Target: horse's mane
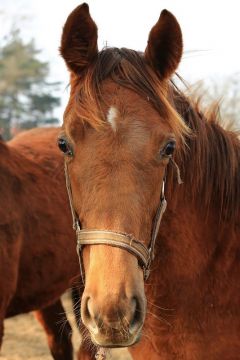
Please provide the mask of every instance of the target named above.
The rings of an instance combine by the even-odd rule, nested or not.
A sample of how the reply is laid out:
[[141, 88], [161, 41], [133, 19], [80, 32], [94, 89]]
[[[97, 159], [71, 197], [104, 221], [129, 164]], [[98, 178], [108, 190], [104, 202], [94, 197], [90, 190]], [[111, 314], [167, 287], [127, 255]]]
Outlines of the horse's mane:
[[[72, 108], [72, 101], [74, 101], [76, 111], [81, 119], [97, 129], [105, 123], [100, 104], [103, 100], [102, 87], [103, 80], [110, 79], [122, 86], [129, 88], [151, 102], [154, 107], [169, 124], [176, 136], [184, 139], [177, 156], [179, 161], [186, 190], [190, 198], [194, 200], [198, 197], [199, 201], [207, 208], [211, 205], [216, 206], [223, 218], [234, 219], [239, 212], [240, 204], [240, 142], [235, 132], [227, 131], [223, 129], [217, 120], [218, 118], [216, 111], [211, 111], [205, 116], [199, 109], [198, 104], [185, 96], [176, 86], [160, 81], [157, 75], [146, 62], [142, 54], [134, 50], [113, 48], [106, 48], [101, 51], [82, 77], [81, 82], [77, 77], [72, 83], [72, 94], [68, 111]], [[189, 137], [189, 127], [192, 131]], [[170, 97], [167, 96], [170, 88]]]
[[190, 197], [194, 202], [197, 197], [199, 201], [203, 206], [205, 213], [212, 204], [219, 212], [219, 219], [235, 220], [239, 216], [240, 206], [240, 143], [237, 131], [232, 131], [224, 129], [221, 125], [221, 120], [217, 106], [211, 106], [204, 112], [200, 110], [199, 102], [188, 97], [173, 84], [173, 102], [178, 112], [191, 130], [192, 134], [187, 140], [188, 151], [179, 151], [179, 155], [178, 153], [183, 178], [185, 185], [185, 191], [189, 193]]

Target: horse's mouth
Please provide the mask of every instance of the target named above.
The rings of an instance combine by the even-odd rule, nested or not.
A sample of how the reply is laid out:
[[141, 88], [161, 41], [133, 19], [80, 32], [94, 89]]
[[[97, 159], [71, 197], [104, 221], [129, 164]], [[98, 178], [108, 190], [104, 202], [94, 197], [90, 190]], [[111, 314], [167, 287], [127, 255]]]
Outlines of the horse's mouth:
[[131, 346], [135, 344], [140, 341], [141, 336], [141, 332], [140, 331], [137, 335], [133, 336], [128, 336], [128, 337], [120, 335], [116, 336], [110, 336], [102, 335], [90, 334], [91, 338], [91, 340], [95, 346], [99, 347], [110, 348], [122, 348]]

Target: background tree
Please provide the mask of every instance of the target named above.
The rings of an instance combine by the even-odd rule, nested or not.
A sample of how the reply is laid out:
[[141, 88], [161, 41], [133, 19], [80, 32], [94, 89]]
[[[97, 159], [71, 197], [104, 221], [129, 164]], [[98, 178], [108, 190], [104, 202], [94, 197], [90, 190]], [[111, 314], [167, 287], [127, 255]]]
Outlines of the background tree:
[[202, 81], [199, 81], [190, 87], [189, 93], [193, 95], [195, 98], [200, 99], [200, 103], [205, 108], [214, 104], [218, 104], [218, 107], [221, 118], [221, 122], [225, 127], [238, 130], [240, 129], [240, 73], [234, 73], [234, 74], [220, 78], [215, 78], [206, 82]]
[[232, 123], [235, 127], [239, 129], [240, 125], [240, 73], [236, 73], [224, 78], [217, 81], [213, 81], [210, 90], [211, 100], [219, 99], [220, 110], [223, 120], [225, 120], [229, 123]]
[[49, 68], [48, 63], [40, 60], [39, 55], [40, 51], [36, 49], [35, 45], [33, 40], [29, 42], [25, 43], [21, 38], [19, 30], [15, 29], [10, 34], [2, 45], [0, 43], [0, 129], [3, 129], [3, 134], [4, 138], [10, 138], [14, 129], [16, 130], [57, 123], [59, 120], [53, 117], [53, 109], [60, 104], [60, 99], [52, 94], [58, 87], [59, 83], [51, 83], [46, 81], [49, 74]]

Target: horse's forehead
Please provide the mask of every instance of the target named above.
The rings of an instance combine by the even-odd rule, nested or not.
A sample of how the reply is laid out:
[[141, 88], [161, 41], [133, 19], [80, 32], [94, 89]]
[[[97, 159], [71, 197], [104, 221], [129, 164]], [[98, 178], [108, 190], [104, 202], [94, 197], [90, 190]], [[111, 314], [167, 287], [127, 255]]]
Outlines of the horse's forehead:
[[118, 130], [118, 126], [125, 127], [127, 128], [128, 126], [132, 127], [132, 125], [137, 123], [143, 127], [146, 126], [146, 130], [148, 127], [161, 126], [161, 121], [160, 116], [152, 104], [148, 96], [139, 95], [136, 91], [127, 88], [110, 81], [108, 81], [103, 84], [102, 89], [102, 94], [104, 101], [103, 108], [105, 117], [105, 121], [109, 123], [112, 127], [115, 132]]
[[[125, 134], [129, 141], [135, 140], [133, 141], [135, 142], [140, 139], [144, 142], [151, 136], [153, 132], [161, 134], [165, 137], [166, 132], [170, 130], [165, 121], [163, 122], [159, 113], [154, 107], [150, 100], [147, 96], [140, 95], [135, 91], [120, 85], [110, 80], [105, 80], [101, 86], [101, 117], [107, 126], [102, 128], [104, 133], [109, 134], [109, 129], [114, 134], [119, 136]], [[79, 137], [83, 123], [80, 118], [80, 117], [74, 110], [74, 100], [68, 107], [70, 110], [66, 112], [65, 116], [68, 133], [75, 133], [75, 139]], [[94, 132], [96, 137], [98, 137], [98, 131]]]
[[154, 111], [153, 107], [149, 101], [149, 99], [146, 95], [145, 97], [140, 95], [135, 91], [128, 88], [115, 83], [111, 81], [105, 81], [102, 86], [102, 95], [105, 103], [109, 105], [114, 105], [119, 107], [123, 110], [135, 110], [135, 112], [139, 110]]

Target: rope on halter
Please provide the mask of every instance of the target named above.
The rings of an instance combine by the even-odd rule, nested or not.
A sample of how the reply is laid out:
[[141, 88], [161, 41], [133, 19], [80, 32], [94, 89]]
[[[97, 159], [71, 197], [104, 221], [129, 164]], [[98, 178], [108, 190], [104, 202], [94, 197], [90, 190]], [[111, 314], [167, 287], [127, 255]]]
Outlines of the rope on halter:
[[177, 173], [177, 180], [179, 185], [182, 184], [183, 184], [183, 182], [181, 178], [181, 175], [180, 170], [177, 164], [171, 156], [170, 160], [171, 162], [174, 166]]

